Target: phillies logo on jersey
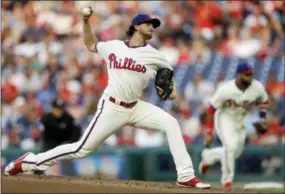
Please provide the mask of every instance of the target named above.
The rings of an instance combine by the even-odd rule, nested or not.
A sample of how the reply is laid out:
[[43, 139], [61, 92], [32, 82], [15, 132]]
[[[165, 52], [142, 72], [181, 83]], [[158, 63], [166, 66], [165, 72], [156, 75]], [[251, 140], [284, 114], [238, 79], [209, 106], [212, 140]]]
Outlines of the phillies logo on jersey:
[[145, 73], [146, 72], [146, 68], [145, 66], [140, 64], [136, 64], [136, 60], [135, 62], [132, 58], [127, 58], [127, 57], [123, 60], [121, 59], [117, 60], [117, 56], [113, 53], [111, 53], [108, 58], [110, 62], [109, 64], [110, 66], [108, 67], [112, 68], [112, 67], [116, 69], [125, 69], [133, 71]]
[[250, 109], [255, 103], [256, 102], [251, 102], [247, 100], [243, 101], [239, 103], [238, 103], [235, 101], [231, 99], [229, 99], [227, 100], [225, 105], [229, 107], [241, 107], [246, 109]]

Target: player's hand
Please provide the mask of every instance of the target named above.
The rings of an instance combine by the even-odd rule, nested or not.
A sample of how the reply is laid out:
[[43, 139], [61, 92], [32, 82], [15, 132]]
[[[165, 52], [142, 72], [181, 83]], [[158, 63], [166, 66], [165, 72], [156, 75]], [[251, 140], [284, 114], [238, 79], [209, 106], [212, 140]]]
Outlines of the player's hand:
[[265, 119], [261, 119], [261, 120], [254, 122], [253, 125], [258, 127], [267, 128], [267, 125]]
[[[176, 98], [176, 90], [175, 89], [173, 90], [172, 91], [168, 98], [166, 99], [173, 100]], [[164, 92], [162, 88], [158, 86], [156, 86], [157, 90], [159, 96], [162, 96]]]
[[163, 90], [161, 87], [157, 86], [156, 87], [158, 91], [158, 95], [162, 95], [164, 91]]
[[260, 120], [262, 121], [254, 122], [253, 125], [255, 128], [258, 135], [262, 135], [266, 133], [267, 131], [267, 125], [265, 120]]
[[[81, 15], [82, 19], [86, 21], [89, 20], [90, 16], [93, 14], [93, 10], [91, 6], [87, 7], [89, 8], [83, 8], [81, 12]], [[86, 14], [84, 9], [89, 9], [90, 11], [89, 10], [90, 14]]]
[[212, 145], [214, 140], [214, 136], [212, 132], [212, 130], [208, 129], [210, 130], [207, 130], [204, 136], [204, 146], [208, 148], [210, 148]]

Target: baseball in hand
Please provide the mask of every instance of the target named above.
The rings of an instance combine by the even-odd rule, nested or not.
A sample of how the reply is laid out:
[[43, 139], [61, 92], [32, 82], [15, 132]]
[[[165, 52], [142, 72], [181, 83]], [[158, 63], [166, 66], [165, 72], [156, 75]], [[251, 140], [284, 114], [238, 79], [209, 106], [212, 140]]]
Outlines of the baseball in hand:
[[84, 8], [82, 9], [82, 13], [84, 16], [88, 16], [92, 14], [92, 11], [90, 7], [86, 7], [88, 8]]

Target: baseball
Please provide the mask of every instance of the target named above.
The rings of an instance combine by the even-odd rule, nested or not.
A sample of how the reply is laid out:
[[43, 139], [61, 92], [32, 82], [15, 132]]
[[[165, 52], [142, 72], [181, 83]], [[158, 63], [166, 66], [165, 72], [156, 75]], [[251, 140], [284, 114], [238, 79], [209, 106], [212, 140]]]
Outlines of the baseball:
[[92, 13], [90, 8], [88, 7], [89, 8], [84, 8], [82, 9], [82, 13], [84, 16], [88, 16], [92, 14], [90, 13]]

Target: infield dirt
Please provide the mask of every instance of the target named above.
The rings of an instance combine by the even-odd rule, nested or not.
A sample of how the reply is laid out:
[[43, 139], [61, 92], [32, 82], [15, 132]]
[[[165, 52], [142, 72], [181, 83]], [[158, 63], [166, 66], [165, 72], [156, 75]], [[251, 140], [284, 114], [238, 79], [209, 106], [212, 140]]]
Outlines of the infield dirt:
[[[176, 182], [150, 182], [144, 181], [122, 180], [107, 180], [90, 178], [78, 177], [66, 177], [44, 176], [40, 176], [23, 175], [19, 176], [15, 176], [11, 177], [7, 176], [2, 176], [1, 179], [2, 184], [1, 193], [256, 193], [256, 191], [247, 190], [245, 189], [235, 188], [230, 191], [224, 190], [219, 185], [214, 185], [211, 189], [203, 190], [192, 188], [183, 188], [176, 186]], [[262, 191], [257, 192], [262, 194]]]

